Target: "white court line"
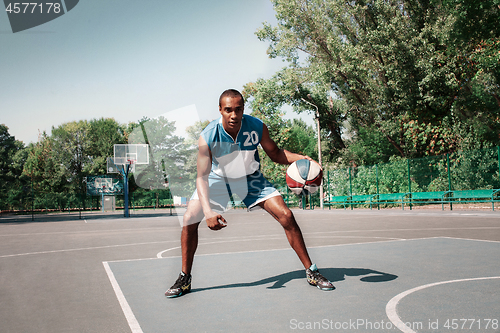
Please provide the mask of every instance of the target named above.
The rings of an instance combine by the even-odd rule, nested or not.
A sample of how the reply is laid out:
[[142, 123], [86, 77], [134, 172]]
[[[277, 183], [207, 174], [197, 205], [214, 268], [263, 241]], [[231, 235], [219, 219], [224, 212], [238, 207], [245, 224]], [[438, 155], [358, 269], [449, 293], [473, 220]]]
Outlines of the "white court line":
[[126, 318], [132, 333], [143, 333], [143, 332], [137, 320], [120, 287], [112, 271], [109, 266], [108, 262], [103, 262], [104, 267], [116, 295], [123, 312]]
[[[362, 242], [343, 244], [333, 244], [317, 246], [307, 246], [308, 249], [315, 249], [329, 247], [347, 246], [358, 245], [364, 245], [384, 243], [403, 241], [413, 241], [435, 239], [441, 239], [445, 238], [450, 239], [455, 239], [452, 237], [445, 237], [438, 236], [434, 237], [414, 238], [410, 239], [388, 238], [389, 240], [378, 241], [368, 242]], [[259, 250], [241, 251], [226, 252], [222, 252], [202, 254], [198, 254], [195, 256], [223, 255], [221, 254], [237, 254], [283, 250], [287, 250], [292, 249], [288, 246], [284, 248], [279, 248]], [[162, 254], [169, 251], [180, 248], [180, 246], [167, 249], [158, 253], [156, 258], [144, 258], [119, 260], [109, 261], [110, 262], [115, 262], [138, 261], [142, 260], [163, 259]], [[227, 241], [219, 241], [217, 242], [204, 243], [200, 243], [197, 245], [211, 244], [224, 243]], [[352, 236], [352, 238], [381, 238], [379, 237], [362, 237]], [[475, 241], [494, 242], [494, 241], [481, 240], [471, 239], [471, 241]], [[242, 241], [242, 239], [238, 239], [233, 237], [232, 242]], [[253, 240], [266, 240], [271, 238], [260, 238], [258, 239], [250, 239]], [[173, 256], [167, 258], [177, 258], [182, 256]], [[278, 237], [272, 239], [281, 239], [284, 237]], [[336, 235], [331, 237], [337, 237]], [[351, 238], [348, 235], [347, 238]]]
[[58, 250], [43, 251], [35, 252], [23, 253], [7, 255], [1, 255], [0, 258], [14, 257], [32, 255], [42, 254], [55, 253], [67, 252], [78, 251], [90, 250], [121, 247], [132, 246], [144, 245], [155, 244], [173, 242], [178, 242], [178, 240], [172, 241], [174, 240], [171, 241], [162, 241], [152, 242], [138, 243], [120, 244], [116, 245], [102, 246], [82, 248], [78, 248]]
[[[383, 243], [406, 241], [410, 241], [445, 238], [454, 239], [451, 237], [428, 237], [424, 238], [404, 239], [395, 239], [383, 241], [356, 243], [342, 244], [328, 245], [312, 247], [308, 247], [309, 249], [314, 248], [321, 248], [343, 246], [359, 245]], [[128, 321], [127, 313], [130, 313], [130, 319], [136, 320], [130, 307], [124, 297], [119, 285], [114, 278], [114, 275], [111, 275], [115, 282], [112, 282], [114, 290], [118, 297], [124, 313]], [[217, 253], [201, 254], [197, 255], [198, 257], [203, 256], [229, 254], [235, 254], [250, 253], [276, 251], [290, 250], [289, 246], [285, 247], [287, 248], [246, 251], [228, 252]], [[146, 260], [155, 260], [163, 258], [161, 255], [166, 252], [180, 248], [180, 245], [160, 252], [157, 254], [157, 258], [134, 259], [109, 261], [110, 262], [122, 262]], [[222, 243], [227, 242], [228, 241], [222, 241], [206, 243], [200, 243], [199, 245]], [[248, 240], [266, 240], [271, 238], [258, 237], [253, 239], [245, 239]], [[132, 333], [142, 333], [142, 330], [138, 331], [135, 331], [131, 324]], [[399, 318], [395, 310], [398, 300], [394, 306], [394, 313], [398, 320]], [[232, 239], [231, 242], [241, 241], [241, 239]], [[283, 239], [282, 234], [281, 237], [274, 237], [271, 239]], [[406, 333], [417, 333], [413, 331], [402, 331]], [[104, 262], [106, 263], [105, 267], [109, 268], [108, 262]], [[388, 314], [389, 319], [394, 322]], [[403, 326], [407, 328], [407, 327], [403, 322]], [[406, 296], [405, 294], [400, 299]], [[388, 304], [386, 308], [386, 314], [387, 310]], [[487, 279], [486, 277], [481, 279]], [[124, 298], [121, 301], [120, 298]]]
[[387, 303], [386, 308], [386, 313], [388, 317], [394, 325], [404, 333], [417, 333], [406, 325], [400, 318], [396, 310], [397, 306], [401, 299], [402, 299], [408, 295], [413, 293], [427, 288], [445, 284], [460, 282], [474, 281], [494, 279], [500, 279], [500, 276], [493, 277], [484, 277], [464, 279], [453, 280], [437, 282], [424, 285], [410, 289], [399, 294], [394, 297]]
[[[460, 227], [448, 228], [443, 227], [439, 228], [406, 228], [394, 229], [371, 229], [347, 230], [330, 231], [320, 232], [313, 232], [316, 233], [334, 233], [339, 232], [337, 233], [354, 232], [381, 232], [404, 231], [436, 231], [459, 230], [481, 230], [500, 229], [500, 227]], [[313, 234], [312, 232], [308, 234]]]
[[[285, 238], [281, 235], [280, 237], [276, 237], [268, 238], [270, 237], [262, 238], [249, 238], [229, 240], [223, 240], [214, 242], [202, 243], [198, 243], [198, 245], [205, 245], [225, 243], [234, 242], [252, 241], [265, 240], [272, 240], [276, 239], [280, 240]], [[371, 239], [375, 238], [375, 239], [398, 240], [405, 240], [400, 238], [382, 237], [357, 236], [330, 236], [313, 236], [309, 238], [367, 238]], [[170, 248], [162, 251], [157, 254], [157, 258], [163, 258], [162, 255], [167, 252], [177, 249], [181, 249], [181, 245], [176, 247]]]
[[460, 237], [450, 237], [442, 236], [444, 237], [439, 237], [442, 238], [456, 239], [461, 240], [474, 241], [487, 242], [496, 243], [500, 243], [500, 241], [487, 240], [479, 239], [462, 238]]
[[[200, 243], [197, 245], [201, 245], [218, 244], [223, 243], [238, 242], [247, 241], [266, 240], [281, 239], [284, 237], [274, 237], [272, 238], [261, 238], [257, 239], [253, 238], [249, 239], [248, 238], [242, 239], [229, 240], [225, 240], [213, 242], [204, 243]], [[158, 253], [156, 257], [159, 258], [163, 258], [162, 255], [167, 252], [177, 249], [181, 248], [181, 246], [177, 246], [177, 247], [170, 248], [162, 251]]]
[[[276, 251], [289, 250], [293, 250], [288, 244], [282, 248], [274, 248], [257, 250], [243, 251], [220, 252], [201, 254], [196, 254], [197, 257], [206, 256], [218, 255], [233, 254], [237, 254], [254, 253]], [[419, 239], [395, 239], [391, 240], [384, 241], [364, 242], [359, 243], [337, 244], [330, 245], [312, 246], [307, 246], [308, 249], [317, 249], [329, 247], [357, 245], [373, 244], [400, 241], [421, 240]], [[141, 258], [133, 259], [129, 259], [111, 260], [106, 262], [126, 262], [146, 260], [156, 260], [160, 259], [173, 258], [181, 258], [181, 256], [171, 256], [169, 257]], [[158, 254], [167, 252], [168, 251], [180, 248], [180, 246], [178, 247], [170, 248], [159, 253]], [[430, 238], [421, 238], [424, 239], [441, 238], [443, 237], [432, 237]], [[200, 243], [197, 245], [203, 245], [209, 243]], [[222, 241], [218, 242], [212, 242], [215, 243], [225, 243]], [[256, 240], [267, 240], [265, 239], [253, 239]], [[284, 239], [282, 237], [275, 239]]]
[[74, 234], [97, 233], [115, 233], [143, 231], [165, 230], [172, 229], [178, 230], [178, 227], [168, 226], [163, 227], [139, 228], [118, 229], [96, 230], [90, 230], [70, 231], [44, 232], [26, 233], [8, 234], [4, 234], [0, 235], [0, 237], [25, 236], [32, 236], [47, 235], [70, 234]]
[[[42, 251], [23, 253], [14, 254], [6, 255], [0, 255], [0, 258], [16, 257], [21, 256], [33, 255], [55, 253], [68, 252], [100, 249], [121, 247], [132, 246], [145, 245], [167, 243], [174, 242], [178, 242], [178, 240], [171, 240], [167, 241], [148, 242], [138, 243], [133, 243], [113, 245], [92, 247], [55, 250]], [[281, 239], [284, 237], [282, 235], [278, 236], [274, 236], [270, 237], [264, 236], [248, 238], [243, 239], [239, 238], [233, 239], [235, 240], [220, 238], [224, 241], [214, 242], [213, 244], [230, 242], [243, 241], [260, 240], [277, 239]], [[180, 248], [180, 246], [178, 247], [171, 248], [159, 253], [161, 253]], [[382, 237], [362, 237], [365, 238], [384, 238]], [[330, 236], [333, 237], [350, 237], [348, 236]], [[388, 237], [384, 239], [392, 239], [397, 240], [397, 238], [388, 238]], [[352, 238], [361, 238], [356, 236], [352, 236]], [[202, 243], [205, 244], [211, 244], [209, 243]]]
[[[435, 237], [414, 238], [410, 239], [399, 239], [397, 238], [388, 240], [368, 242], [362, 242], [342, 244], [335, 244], [316, 246], [307, 246], [308, 249], [318, 249], [330, 247], [352, 246], [355, 245], [370, 245], [375, 244], [395, 242], [406, 241], [408, 242], [413, 241], [435, 239], [439, 239], [446, 238], [453, 239], [453, 237], [445, 237], [437, 236]], [[197, 257], [204, 256], [218, 255], [233, 254], [256, 253], [261, 252], [276, 251], [287, 250], [292, 250], [292, 248], [288, 245], [283, 248], [278, 248], [259, 250], [242, 251], [222, 252], [211, 253], [201, 254], [196, 254]], [[170, 257], [142, 258], [137, 259], [123, 260], [108, 261], [111, 262], [121, 262], [132, 261], [149, 260], [171, 258], [181, 258], [181, 256], [174, 256]], [[161, 252], [159, 253], [163, 253], [181, 247], [175, 247]], [[472, 241], [481, 241], [483, 240], [478, 240], [472, 239]], [[365, 237], [368, 238], [378, 238], [376, 237]], [[361, 238], [359, 237], [353, 236], [353, 238]], [[199, 245], [203, 245], [205, 243], [199, 243]], [[223, 243], [222, 241], [216, 243]], [[282, 240], [282, 237], [278, 238]]]

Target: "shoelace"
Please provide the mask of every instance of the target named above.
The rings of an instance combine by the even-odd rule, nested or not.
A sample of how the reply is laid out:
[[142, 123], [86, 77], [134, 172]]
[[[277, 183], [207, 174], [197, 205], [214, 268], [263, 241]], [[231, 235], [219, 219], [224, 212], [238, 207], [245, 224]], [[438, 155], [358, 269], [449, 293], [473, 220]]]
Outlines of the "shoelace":
[[183, 275], [185, 276], [179, 276], [179, 277], [174, 284], [172, 288], [173, 289], [179, 288], [183, 285], [189, 280], [189, 276], [187, 275]]
[[313, 276], [316, 281], [321, 282], [325, 282], [326, 280], [327, 279], [323, 277], [323, 276], [319, 274], [319, 271], [310, 271], [312, 276]]

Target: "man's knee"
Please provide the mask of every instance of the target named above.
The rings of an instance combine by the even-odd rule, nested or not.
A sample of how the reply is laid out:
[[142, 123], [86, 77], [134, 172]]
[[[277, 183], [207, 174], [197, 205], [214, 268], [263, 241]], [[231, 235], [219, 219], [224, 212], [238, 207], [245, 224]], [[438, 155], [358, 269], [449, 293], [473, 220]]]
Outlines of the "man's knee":
[[203, 214], [201, 208], [201, 206], [197, 200], [192, 200], [189, 204], [187, 209], [183, 216], [182, 227], [187, 227], [192, 225], [199, 224], [203, 218]]
[[198, 226], [198, 225], [201, 221], [200, 217], [198, 215], [200, 214], [193, 214], [192, 211], [187, 210], [183, 217], [183, 229], [196, 230]]
[[297, 226], [294, 216], [291, 210], [287, 207], [280, 209], [279, 213], [277, 217], [282, 226], [286, 229], [291, 228], [293, 228]]
[[193, 236], [197, 234], [198, 230], [198, 225], [199, 227], [200, 222], [190, 224], [182, 226], [182, 234], [189, 237], [189, 236]]

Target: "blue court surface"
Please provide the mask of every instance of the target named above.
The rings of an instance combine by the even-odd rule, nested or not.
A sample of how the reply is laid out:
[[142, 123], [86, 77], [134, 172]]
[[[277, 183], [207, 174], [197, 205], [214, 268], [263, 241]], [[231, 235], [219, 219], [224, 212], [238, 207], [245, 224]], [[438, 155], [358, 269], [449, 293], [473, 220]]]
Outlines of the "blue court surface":
[[199, 244], [193, 267], [192, 292], [179, 298], [168, 299], [163, 294], [175, 281], [181, 269], [180, 230], [181, 210], [132, 211], [129, 219], [118, 213], [56, 214], [32, 216], [3, 215], [0, 219], [0, 333], [62, 333], [103, 332], [107, 333], [222, 332], [472, 332], [500, 332], [500, 212], [488, 210], [443, 210], [439, 209], [331, 210], [292, 210], [301, 228], [312, 260], [336, 287], [334, 291], [321, 291], [306, 282], [304, 269], [289, 244], [281, 226], [268, 214], [262, 211], [231, 210], [224, 214], [229, 226], [220, 231], [210, 231], [203, 221], [199, 229]]
[[174, 257], [124, 261], [103, 262], [132, 332], [280, 332], [303, 331], [368, 332], [499, 332], [500, 308], [500, 242], [441, 237], [429, 238], [315, 247], [308, 249], [323, 275], [335, 283], [336, 290], [325, 292], [308, 285], [295, 253], [288, 249], [198, 255], [195, 259], [192, 292], [179, 298], [166, 299], [163, 292], [175, 281], [180, 269], [180, 257]]

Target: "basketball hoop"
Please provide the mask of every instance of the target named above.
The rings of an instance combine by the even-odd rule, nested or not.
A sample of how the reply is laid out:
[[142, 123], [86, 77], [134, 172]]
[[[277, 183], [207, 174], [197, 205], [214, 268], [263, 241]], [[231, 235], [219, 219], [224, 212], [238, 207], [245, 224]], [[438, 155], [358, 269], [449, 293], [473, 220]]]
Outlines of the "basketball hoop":
[[135, 173], [135, 167], [137, 160], [135, 159], [127, 159], [128, 169], [129, 167], [129, 172], [134, 173]]
[[[128, 203], [129, 205], [128, 194], [128, 181], [129, 173], [135, 173], [135, 164], [149, 164], [149, 144], [114, 144], [114, 150], [113, 163], [117, 168], [118, 172], [122, 174], [124, 181], [124, 216], [129, 218]], [[112, 167], [108, 169], [108, 173], [115, 171]]]
[[119, 195], [123, 194], [123, 183], [119, 177], [110, 175], [97, 175], [93, 176], [87, 176], [86, 181], [87, 195], [97, 196], [106, 193], [106, 195]]

